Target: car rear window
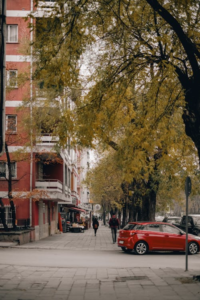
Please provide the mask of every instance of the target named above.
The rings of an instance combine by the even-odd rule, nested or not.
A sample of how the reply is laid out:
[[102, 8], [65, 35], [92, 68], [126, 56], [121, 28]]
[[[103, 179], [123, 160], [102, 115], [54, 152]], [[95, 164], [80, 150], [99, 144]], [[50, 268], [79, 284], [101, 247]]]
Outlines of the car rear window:
[[145, 230], [146, 226], [139, 224], [137, 224], [134, 228], [134, 230]]
[[146, 227], [144, 225], [140, 224], [128, 224], [122, 229], [125, 230], [145, 230]]
[[132, 230], [136, 228], [134, 227], [138, 224], [128, 224], [122, 229], [125, 230]]

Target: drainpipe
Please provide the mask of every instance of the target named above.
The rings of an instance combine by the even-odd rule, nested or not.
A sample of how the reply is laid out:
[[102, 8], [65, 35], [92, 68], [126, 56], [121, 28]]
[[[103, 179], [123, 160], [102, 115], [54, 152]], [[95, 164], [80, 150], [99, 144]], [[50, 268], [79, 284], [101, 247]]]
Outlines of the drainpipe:
[[[31, 126], [32, 126], [32, 108], [33, 90], [33, 84], [32, 80], [33, 68], [32, 53], [33, 49], [32, 48], [33, 36], [33, 32], [31, 29], [30, 38], [31, 45], [30, 50], [30, 118]], [[30, 146], [31, 150], [30, 155], [30, 192], [32, 192], [33, 188], [32, 179], [33, 181], [33, 144], [32, 131], [32, 127], [31, 127], [30, 138]], [[32, 226], [32, 197], [30, 197], [29, 202], [30, 209], [29, 210], [30, 226]], [[31, 13], [33, 10], [33, 0], [30, 0], [31, 8]], [[33, 24], [33, 20], [31, 17], [30, 23], [31, 21], [31, 25]]]
[[4, 126], [5, 122], [4, 115], [5, 117], [5, 91], [6, 73], [5, 71], [6, 53], [5, 49], [6, 45], [5, 39], [6, 33], [6, 0], [2, 0], [0, 6], [0, 11], [1, 17], [0, 24], [1, 22], [0, 37], [0, 154], [2, 154], [5, 150], [5, 130]]

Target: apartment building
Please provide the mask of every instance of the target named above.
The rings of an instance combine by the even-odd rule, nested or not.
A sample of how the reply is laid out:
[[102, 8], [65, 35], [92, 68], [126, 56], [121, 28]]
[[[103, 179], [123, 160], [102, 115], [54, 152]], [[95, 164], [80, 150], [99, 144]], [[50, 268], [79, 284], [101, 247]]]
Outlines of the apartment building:
[[[30, 239], [34, 240], [38, 240], [53, 234], [57, 231], [58, 217], [58, 203], [72, 207], [78, 211], [78, 206], [82, 201], [80, 171], [78, 173], [78, 160], [80, 163], [81, 151], [75, 148], [70, 148], [70, 141], [66, 149], [61, 150], [59, 154], [54, 153], [54, 148], [57, 138], [44, 131], [43, 131], [35, 144], [31, 140], [31, 135], [27, 134], [23, 127], [23, 114], [31, 114], [31, 108], [20, 110], [17, 109], [22, 103], [25, 97], [33, 98], [34, 88], [34, 84], [31, 80], [21, 87], [19, 84], [18, 79], [23, 72], [30, 72], [30, 79], [32, 74], [32, 58], [30, 54], [25, 54], [23, 50], [23, 44], [25, 39], [29, 41], [33, 40], [33, 33], [31, 33], [24, 18], [34, 9], [34, 0], [7, 0], [6, 21], [6, 65], [7, 87], [5, 107], [6, 121], [6, 140], [11, 160], [12, 175], [12, 186], [13, 198], [16, 214], [16, 226], [31, 226], [33, 229]], [[7, 227], [12, 227], [11, 218], [10, 203], [8, 197], [8, 166], [5, 154], [0, 157], [0, 197], [2, 197], [5, 209]], [[26, 149], [26, 153], [22, 159], [16, 158], [16, 150], [20, 150], [25, 146], [28, 141], [30, 146]], [[0, 220], [0, 228], [3, 227]], [[47, 3], [53, 1], [42, 1]]]

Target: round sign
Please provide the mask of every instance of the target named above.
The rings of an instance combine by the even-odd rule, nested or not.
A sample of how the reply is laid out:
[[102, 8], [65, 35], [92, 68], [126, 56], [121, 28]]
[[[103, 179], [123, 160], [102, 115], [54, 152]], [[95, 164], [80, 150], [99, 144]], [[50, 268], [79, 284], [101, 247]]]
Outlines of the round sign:
[[97, 204], [95, 206], [95, 211], [97, 211], [101, 209], [101, 205]]

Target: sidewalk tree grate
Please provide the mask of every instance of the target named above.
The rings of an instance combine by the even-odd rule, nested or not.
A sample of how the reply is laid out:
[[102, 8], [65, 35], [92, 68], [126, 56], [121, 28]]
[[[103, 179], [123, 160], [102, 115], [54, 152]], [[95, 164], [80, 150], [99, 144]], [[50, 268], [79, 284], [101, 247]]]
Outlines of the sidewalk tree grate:
[[196, 281], [200, 281], [200, 275], [195, 275], [197, 276], [193, 276], [193, 280]]
[[194, 276], [192, 277], [180, 277], [175, 279], [179, 281], [183, 284], [187, 284], [194, 283], [198, 281], [200, 281], [200, 276]]
[[123, 282], [133, 280], [145, 280], [150, 279], [146, 276], [129, 276], [125, 277], [116, 277], [116, 279], [114, 281], [120, 282], [118, 281]]

